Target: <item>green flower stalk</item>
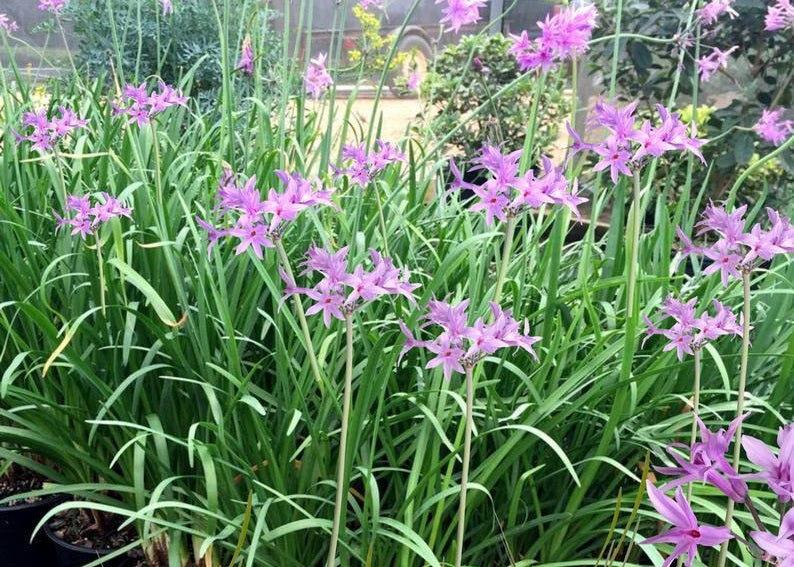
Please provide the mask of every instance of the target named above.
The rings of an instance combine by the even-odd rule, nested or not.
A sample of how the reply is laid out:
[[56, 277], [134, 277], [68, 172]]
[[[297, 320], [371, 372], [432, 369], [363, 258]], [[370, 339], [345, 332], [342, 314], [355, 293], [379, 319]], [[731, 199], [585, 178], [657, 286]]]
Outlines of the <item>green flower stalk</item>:
[[346, 359], [343, 395], [342, 418], [340, 432], [340, 440], [336, 480], [336, 494], [330, 546], [326, 566], [334, 567], [336, 559], [336, 554], [343, 515], [345, 508], [345, 496], [347, 492], [346, 475], [346, 466], [347, 444], [350, 410], [352, 398], [353, 350], [353, 334], [352, 313], [345, 313], [346, 341]]
[[505, 230], [502, 254], [499, 271], [497, 277], [493, 299], [493, 303], [499, 303], [501, 299], [503, 288], [507, 275], [515, 232], [516, 216], [510, 216], [505, 224]]
[[482, 359], [500, 349], [516, 347], [523, 349], [537, 360], [533, 346], [541, 337], [529, 336], [528, 322], [524, 321], [523, 329], [510, 310], [504, 310], [495, 302], [490, 303], [490, 322], [486, 323], [481, 316], [469, 327], [467, 311], [469, 299], [453, 304], [433, 299], [429, 302], [426, 320], [444, 330], [433, 340], [418, 340], [402, 321], [399, 326], [407, 338], [400, 357], [413, 348], [423, 348], [436, 356], [427, 362], [425, 368], [441, 367], [447, 380], [451, 379], [453, 372], [464, 373], [466, 382], [466, 397], [463, 462], [462, 467], [455, 558], [455, 567], [461, 567], [465, 529], [466, 502], [470, 462], [471, 440], [473, 425], [474, 384], [473, 369]]
[[[294, 301], [295, 308], [303, 336], [306, 350], [314, 378], [321, 393], [323, 393], [325, 382], [321, 373], [311, 337], [305, 313], [300, 297], [296, 295]], [[275, 245], [282, 268], [290, 280], [294, 282], [294, 275], [290, 265], [289, 259], [282, 243], [281, 239], [275, 239]]]
[[465, 524], [466, 504], [470, 463], [471, 449], [471, 440], [473, 424], [473, 406], [474, 400], [473, 367], [470, 365], [466, 367], [465, 379], [466, 383], [466, 404], [463, 458], [461, 476], [459, 505], [455, 559], [454, 567], [460, 567], [462, 563], [463, 543], [465, 535]]
[[[750, 331], [751, 304], [750, 287], [750, 269], [746, 268], [742, 270], [743, 304], [743, 326], [739, 381], [737, 395], [737, 409], [736, 414], [737, 418], [743, 415], [749, 354], [750, 339], [749, 335]], [[741, 443], [735, 442], [732, 463], [733, 469], [738, 470], [741, 454]], [[726, 527], [730, 528], [733, 520], [734, 504], [733, 500], [729, 500], [727, 507], [725, 522]], [[718, 566], [724, 567], [727, 559], [728, 541], [721, 544]], [[736, 432], [736, 440], [741, 439], [742, 431], [742, 423], [740, 419]]]

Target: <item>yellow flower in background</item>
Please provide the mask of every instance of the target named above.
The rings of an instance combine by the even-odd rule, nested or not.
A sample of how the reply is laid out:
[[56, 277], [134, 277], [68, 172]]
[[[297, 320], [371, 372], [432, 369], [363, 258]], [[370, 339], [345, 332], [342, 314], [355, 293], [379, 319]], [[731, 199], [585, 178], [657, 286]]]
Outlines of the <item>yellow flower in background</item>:
[[[712, 114], [716, 111], [715, 107], [704, 105], [697, 107], [695, 114], [695, 124], [699, 135], [704, 135], [707, 129], [707, 124]], [[691, 104], [682, 108], [680, 112], [681, 121], [686, 124], [692, 123], [693, 107]]]
[[36, 109], [45, 108], [49, 106], [51, 98], [51, 96], [43, 85], [39, 85], [34, 87], [30, 94], [30, 98], [32, 106]]
[[[38, 85], [29, 90], [30, 104], [34, 110], [39, 110], [43, 108], [48, 108], [51, 100], [51, 96], [43, 85]], [[24, 103], [24, 100], [22, 94], [19, 90], [13, 90], [8, 93], [8, 98], [15, 101], [20, 105]], [[5, 97], [0, 97], [0, 119], [4, 119], [4, 115]]]

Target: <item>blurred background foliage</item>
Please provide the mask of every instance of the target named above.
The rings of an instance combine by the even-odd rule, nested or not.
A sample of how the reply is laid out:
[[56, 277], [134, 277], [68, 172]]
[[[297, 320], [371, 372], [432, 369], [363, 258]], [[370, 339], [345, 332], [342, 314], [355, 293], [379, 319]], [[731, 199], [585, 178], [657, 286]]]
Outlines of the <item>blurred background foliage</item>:
[[[708, 28], [686, 27], [689, 11], [688, 5], [673, 5], [665, 0], [639, 0], [623, 3], [623, 32], [650, 37], [652, 41], [639, 37], [621, 39], [617, 78], [618, 95], [625, 100], [637, 100], [650, 112], [656, 103], [666, 104], [672, 92], [681, 50], [685, 50], [681, 70], [685, 78], [696, 74], [696, 58], [708, 55], [715, 46], [725, 51], [736, 45], [738, 49], [730, 56], [729, 68], [720, 71], [706, 84], [684, 79], [679, 86], [682, 104], [693, 103], [698, 107], [698, 134], [713, 140], [704, 147], [704, 155], [711, 168], [697, 168], [693, 173], [695, 186], [708, 183], [708, 198], [723, 200], [735, 180], [758, 156], [774, 149], [750, 130], [766, 107], [794, 107], [794, 54], [788, 34], [763, 32], [767, 3], [760, 0], [737, 0], [731, 4], [740, 15], [732, 19], [726, 16]], [[794, 200], [794, 151], [788, 149], [775, 162], [752, 174], [743, 187], [739, 199], [754, 204], [766, 197], [772, 206], [789, 206]], [[603, 38], [614, 34], [617, 3], [609, 0], [599, 2], [602, 15], [594, 36]], [[614, 42], [606, 41], [594, 46], [590, 54], [591, 72], [599, 74], [610, 66]], [[673, 176], [675, 185], [683, 186], [686, 181], [686, 169], [663, 163], [662, 167]]]

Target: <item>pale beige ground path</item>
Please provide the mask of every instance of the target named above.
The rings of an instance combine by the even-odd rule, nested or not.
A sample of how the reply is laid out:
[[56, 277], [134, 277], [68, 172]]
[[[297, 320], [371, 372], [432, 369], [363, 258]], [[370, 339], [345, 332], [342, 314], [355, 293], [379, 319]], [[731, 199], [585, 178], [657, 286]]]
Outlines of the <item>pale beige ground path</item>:
[[[395, 143], [404, 140], [412, 125], [420, 128], [425, 124], [423, 112], [428, 112], [421, 100], [415, 97], [398, 98], [386, 93], [377, 101], [370, 92], [364, 91], [353, 101], [349, 118], [350, 122], [346, 136], [348, 143], [359, 139], [358, 132], [366, 134], [373, 119], [373, 109], [377, 107], [374, 117], [376, 128], [379, 121], [381, 125], [379, 138]], [[334, 137], [339, 135], [348, 102], [348, 95], [345, 94], [334, 99]], [[559, 129], [558, 137], [550, 149], [552, 160], [556, 163], [561, 163], [565, 148], [568, 143], [566, 130], [562, 124]], [[307, 104], [309, 109], [318, 110], [322, 113], [323, 120], [327, 119], [330, 103], [326, 101], [319, 102], [313, 101]], [[527, 119], [529, 114], [529, 108], [527, 108]]]

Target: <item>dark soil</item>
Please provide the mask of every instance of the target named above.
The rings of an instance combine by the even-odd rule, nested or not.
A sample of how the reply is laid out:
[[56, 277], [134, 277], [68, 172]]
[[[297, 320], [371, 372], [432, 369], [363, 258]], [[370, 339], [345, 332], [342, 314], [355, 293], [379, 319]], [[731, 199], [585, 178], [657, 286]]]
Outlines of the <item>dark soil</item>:
[[[43, 477], [32, 471], [26, 469], [15, 467], [12, 474], [8, 473], [0, 478], [0, 500], [19, 494], [35, 490], [42, 489], [44, 480]], [[34, 503], [40, 501], [40, 497], [26, 498], [10, 502], [5, 506], [9, 506], [27, 503]]]
[[120, 531], [118, 529], [125, 519], [119, 516], [97, 513], [96, 518], [90, 510], [70, 509], [62, 512], [54, 517], [49, 523], [49, 527], [57, 537], [70, 544], [90, 549], [109, 550], [117, 549], [129, 544], [138, 539], [133, 527], [129, 526]]

